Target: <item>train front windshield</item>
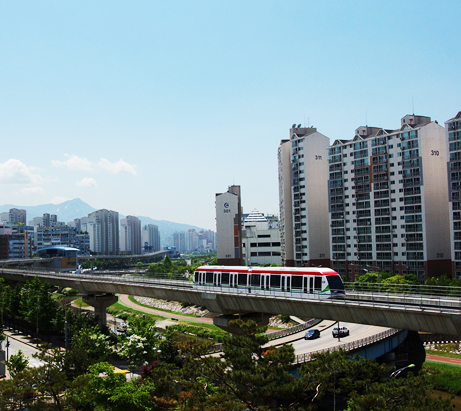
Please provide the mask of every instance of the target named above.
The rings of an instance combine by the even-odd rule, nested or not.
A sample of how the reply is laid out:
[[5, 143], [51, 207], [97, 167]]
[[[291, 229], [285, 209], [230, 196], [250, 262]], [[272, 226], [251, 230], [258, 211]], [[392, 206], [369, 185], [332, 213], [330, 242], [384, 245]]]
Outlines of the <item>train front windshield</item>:
[[343, 294], [345, 293], [344, 289], [344, 285], [342, 280], [340, 276], [338, 275], [330, 275], [326, 277], [330, 288], [330, 292], [333, 294]]

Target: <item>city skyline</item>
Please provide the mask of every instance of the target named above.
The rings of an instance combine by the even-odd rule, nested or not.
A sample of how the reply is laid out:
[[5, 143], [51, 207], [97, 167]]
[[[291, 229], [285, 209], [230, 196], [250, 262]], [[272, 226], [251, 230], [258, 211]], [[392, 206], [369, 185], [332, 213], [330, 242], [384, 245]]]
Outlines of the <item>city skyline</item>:
[[458, 3], [371, 2], [312, 4], [295, 0], [281, 3], [260, 1], [223, 3], [204, 1], [123, 5], [106, 2], [65, 4], [54, 2], [3, 3], [0, 31], [3, 63], [0, 67], [0, 134], [5, 147], [0, 158], [0, 187], [4, 204], [34, 205], [79, 198], [99, 209], [113, 209], [125, 215], [147, 215], [159, 220], [177, 221], [215, 231], [215, 194], [225, 191], [229, 185], [240, 185], [244, 212], [256, 209], [278, 216], [277, 148], [293, 123], [315, 128], [333, 141], [352, 138], [357, 127], [366, 125], [394, 129], [396, 119], [412, 113], [428, 116], [442, 125], [461, 109], [460, 86], [456, 80], [461, 60], [456, 42], [461, 29], [447, 20]]

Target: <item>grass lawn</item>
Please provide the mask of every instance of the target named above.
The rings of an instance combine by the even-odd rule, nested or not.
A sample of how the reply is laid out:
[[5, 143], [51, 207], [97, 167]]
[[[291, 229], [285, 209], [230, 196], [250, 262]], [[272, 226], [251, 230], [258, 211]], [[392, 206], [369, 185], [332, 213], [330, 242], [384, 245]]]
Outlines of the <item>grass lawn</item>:
[[[124, 313], [137, 314], [141, 313], [145, 315], [150, 318], [154, 319], [158, 321], [162, 321], [171, 317], [170, 315], [160, 316], [162, 315], [157, 315], [146, 312], [141, 308], [138, 309], [126, 306], [118, 302], [110, 306], [111, 310], [114, 309], [120, 313]], [[222, 329], [212, 324], [203, 323], [196, 321], [179, 320], [175, 323], [191, 326], [221, 333], [225, 333]], [[153, 308], [152, 306], [147, 308]], [[169, 313], [174, 313], [172, 312], [166, 312]], [[175, 314], [180, 314], [179, 312]]]
[[433, 388], [437, 390], [448, 392], [452, 394], [459, 395], [461, 394], [461, 367], [456, 365], [436, 363], [430, 362], [432, 363], [423, 363], [423, 370], [429, 374], [434, 377], [433, 384]]

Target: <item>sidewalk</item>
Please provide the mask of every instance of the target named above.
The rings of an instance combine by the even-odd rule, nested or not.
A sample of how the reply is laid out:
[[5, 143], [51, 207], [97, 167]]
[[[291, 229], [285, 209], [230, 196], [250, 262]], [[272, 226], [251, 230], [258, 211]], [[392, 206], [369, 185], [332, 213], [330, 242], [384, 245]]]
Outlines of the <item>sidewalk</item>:
[[429, 354], [426, 354], [426, 361], [444, 363], [448, 364], [453, 365], [461, 366], [461, 359], [453, 358], [446, 357]]

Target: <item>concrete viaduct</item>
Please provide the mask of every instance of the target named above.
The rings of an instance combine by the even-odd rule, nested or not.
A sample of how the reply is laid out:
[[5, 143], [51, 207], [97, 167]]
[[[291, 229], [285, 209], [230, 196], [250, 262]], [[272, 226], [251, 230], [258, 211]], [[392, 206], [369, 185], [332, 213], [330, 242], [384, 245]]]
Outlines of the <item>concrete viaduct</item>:
[[0, 276], [10, 281], [27, 281], [37, 277], [55, 286], [75, 288], [85, 295], [84, 301], [95, 307], [95, 312], [99, 317], [101, 322], [105, 323], [106, 315], [106, 307], [117, 301], [116, 294], [125, 294], [185, 302], [206, 307], [212, 312], [222, 314], [214, 320], [217, 326], [226, 329], [230, 320], [240, 316], [264, 322], [272, 315], [279, 314], [293, 315], [303, 318], [313, 318], [372, 325], [393, 328], [461, 336], [461, 297], [433, 297], [426, 295], [406, 295], [357, 292], [348, 292], [344, 298], [323, 300], [307, 298], [300, 298], [304, 295], [287, 293], [283, 296], [277, 296], [270, 292], [261, 290], [250, 294], [246, 292], [237, 293], [215, 287], [204, 290], [196, 290], [189, 281], [160, 279], [155, 279], [139, 276], [92, 274], [51, 273], [50, 272], [1, 268]]

